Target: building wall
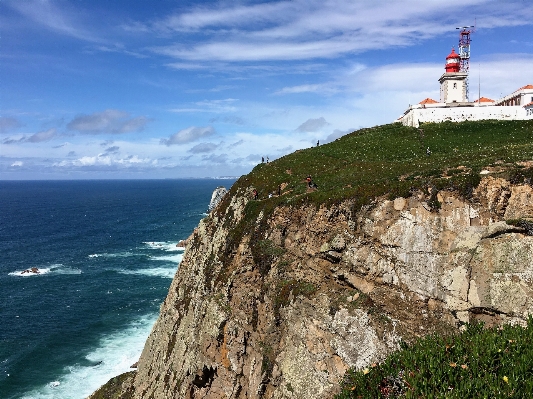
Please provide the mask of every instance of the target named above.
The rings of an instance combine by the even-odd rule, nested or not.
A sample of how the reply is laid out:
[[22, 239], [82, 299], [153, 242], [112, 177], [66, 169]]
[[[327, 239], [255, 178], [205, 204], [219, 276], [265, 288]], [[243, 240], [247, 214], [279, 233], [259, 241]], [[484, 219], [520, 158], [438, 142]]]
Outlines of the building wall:
[[458, 102], [462, 102], [466, 101], [466, 92], [465, 88], [464, 81], [460, 80], [445, 80], [441, 86], [442, 91], [441, 96], [441, 102], [448, 103]]
[[498, 100], [495, 105], [510, 106], [523, 106], [533, 101], [533, 89], [522, 89], [517, 91]]
[[528, 115], [524, 107], [518, 106], [494, 106], [490, 107], [473, 107], [431, 108], [414, 108], [409, 110], [399, 121], [406, 126], [418, 127], [422, 123], [433, 122], [437, 123], [446, 121], [459, 122], [469, 120], [473, 121], [478, 120], [492, 119], [501, 120], [514, 120], [533, 119], [533, 114]]
[[440, 102], [445, 103], [449, 103], [458, 102], [456, 103], [466, 102], [466, 85], [465, 81], [467, 76], [468, 75], [464, 73], [461, 72], [457, 73], [447, 73], [443, 74], [439, 80], [441, 84], [440, 89]]

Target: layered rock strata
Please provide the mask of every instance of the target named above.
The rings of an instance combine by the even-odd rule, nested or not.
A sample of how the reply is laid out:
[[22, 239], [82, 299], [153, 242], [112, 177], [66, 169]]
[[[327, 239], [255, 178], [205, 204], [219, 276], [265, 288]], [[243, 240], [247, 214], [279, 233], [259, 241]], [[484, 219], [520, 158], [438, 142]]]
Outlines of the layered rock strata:
[[382, 199], [360, 210], [354, 210], [350, 200], [328, 208], [309, 205], [276, 207], [266, 216], [262, 211], [249, 222], [248, 192], [236, 193], [202, 221], [189, 240], [186, 253], [162, 306], [160, 316], [149, 337], [139, 362], [137, 372], [123, 388], [130, 398], [332, 398], [346, 369], [353, 366], [360, 368], [381, 360], [398, 346], [400, 340], [411, 341], [430, 332], [445, 333], [459, 329], [467, 321], [482, 320], [489, 324], [521, 322], [533, 311], [533, 238], [528, 231], [533, 215], [533, 189], [528, 185], [512, 185], [506, 180], [486, 176], [468, 201], [449, 191], [437, 192], [438, 206], [428, 204], [432, 193], [416, 192], [410, 198]]

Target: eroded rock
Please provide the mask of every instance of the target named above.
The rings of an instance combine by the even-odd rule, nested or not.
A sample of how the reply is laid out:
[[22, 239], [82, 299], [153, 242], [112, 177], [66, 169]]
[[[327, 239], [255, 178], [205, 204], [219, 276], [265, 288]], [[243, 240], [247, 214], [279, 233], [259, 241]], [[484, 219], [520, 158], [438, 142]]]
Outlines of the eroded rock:
[[[243, 193], [232, 198], [224, 216], [213, 213], [202, 221], [188, 241], [188, 248], [139, 361], [137, 373], [129, 391], [133, 398], [331, 398], [348, 366], [361, 368], [382, 359], [397, 347], [400, 340], [411, 341], [430, 332], [448, 332], [471, 320], [483, 320], [491, 323], [522, 322], [533, 312], [533, 238], [524, 233], [524, 229], [506, 223], [507, 219], [530, 218], [533, 214], [530, 186], [512, 186], [508, 181], [488, 176], [482, 180], [470, 202], [451, 192], [438, 192], [440, 210], [427, 209], [425, 194], [392, 200], [382, 200], [352, 216], [349, 200], [332, 209], [308, 207], [276, 208], [271, 215], [260, 214], [255, 223], [255, 233], [236, 238], [234, 230], [244, 216], [244, 208], [249, 197]], [[259, 268], [258, 255], [268, 260]]]

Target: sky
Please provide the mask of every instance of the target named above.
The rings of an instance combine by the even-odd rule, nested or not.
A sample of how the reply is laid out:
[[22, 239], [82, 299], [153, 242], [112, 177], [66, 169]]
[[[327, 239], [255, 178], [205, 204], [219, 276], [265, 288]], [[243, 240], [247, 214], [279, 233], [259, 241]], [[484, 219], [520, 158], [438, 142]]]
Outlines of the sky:
[[439, 101], [439, 78], [444, 71], [445, 58], [458, 43], [458, 26], [477, 25], [472, 36], [470, 72], [470, 100], [482, 96], [497, 99], [533, 82], [533, 0], [376, 0], [208, 1], [168, 0], [0, 0], [0, 180], [91, 179], [142, 179], [239, 176], [247, 173], [264, 158], [273, 160], [296, 150], [330, 142], [357, 129], [394, 122], [408, 106], [429, 97]]

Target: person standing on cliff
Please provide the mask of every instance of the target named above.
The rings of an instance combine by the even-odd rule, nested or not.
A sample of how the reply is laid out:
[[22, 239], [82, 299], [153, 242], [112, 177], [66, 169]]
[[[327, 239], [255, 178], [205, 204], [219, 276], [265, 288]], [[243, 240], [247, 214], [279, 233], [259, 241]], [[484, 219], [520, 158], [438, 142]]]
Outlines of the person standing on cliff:
[[258, 193], [256, 189], [254, 189], [252, 193], [253, 195], [253, 199], [256, 200], [258, 199]]

